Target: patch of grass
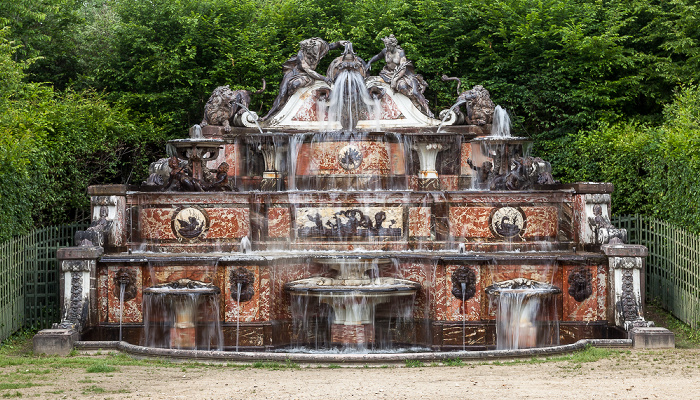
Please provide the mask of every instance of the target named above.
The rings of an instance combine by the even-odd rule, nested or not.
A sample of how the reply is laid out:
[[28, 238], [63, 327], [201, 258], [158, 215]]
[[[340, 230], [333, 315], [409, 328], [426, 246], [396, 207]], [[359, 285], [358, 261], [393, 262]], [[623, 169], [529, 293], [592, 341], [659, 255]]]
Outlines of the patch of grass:
[[25, 382], [27, 383], [0, 383], [0, 390], [8, 390], [17, 389], [28, 388], [40, 385], [29, 382]]
[[646, 312], [645, 312], [647, 320], [653, 320], [657, 326], [664, 327], [672, 331], [675, 335], [675, 343], [677, 348], [700, 348], [700, 329], [693, 329], [691, 326], [676, 318], [670, 313], [662, 309], [656, 302], [646, 303]]
[[453, 358], [455, 359], [448, 359], [443, 361], [442, 364], [446, 366], [456, 367], [457, 366], [464, 366], [464, 361], [458, 358]]
[[26, 329], [28, 330], [21, 330], [13, 334], [8, 338], [0, 343], [0, 355], [31, 355], [33, 347], [31, 339], [36, 334], [35, 330]]
[[1, 396], [4, 398], [18, 398], [23, 396], [22, 393], [17, 391], [18, 392], [10, 393], [5, 393]]
[[520, 364], [537, 364], [549, 362], [568, 362], [575, 365], [566, 368], [580, 368], [581, 364], [595, 362], [601, 359], [613, 357], [623, 357], [631, 352], [628, 350], [620, 350], [601, 348], [597, 348], [587, 344], [583, 350], [558, 356], [550, 357], [533, 357], [529, 359], [518, 359], [506, 361], [502, 361], [482, 362], [481, 365], [500, 366], [504, 366]]
[[118, 370], [115, 366], [111, 365], [107, 365], [106, 363], [96, 363], [86, 368], [86, 372], [91, 373], [106, 373], [113, 372]]
[[77, 381], [79, 382], [77, 383], [95, 383], [98, 382], [94, 380], [89, 378], [85, 378]]
[[331, 369], [337, 369], [341, 368], [341, 366], [337, 364], [332, 364], [328, 365], [328, 368]]
[[284, 363], [273, 361], [258, 361], [254, 362], [251, 366], [252, 368], [261, 369], [277, 370], [286, 369], [298, 369], [300, 368], [298, 364], [291, 361], [291, 360], [287, 359]]
[[45, 393], [50, 394], [61, 394], [65, 392], [64, 390], [54, 390], [52, 391], [48, 391]]
[[107, 391], [103, 388], [99, 387], [95, 385], [91, 385], [83, 390], [82, 394], [91, 394], [104, 393]]
[[16, 373], [23, 374], [46, 375], [51, 373], [53, 371], [50, 369], [18, 369]]
[[405, 367], [410, 368], [416, 368], [425, 367], [425, 365], [422, 361], [418, 360], [412, 360], [409, 359], [405, 360]]

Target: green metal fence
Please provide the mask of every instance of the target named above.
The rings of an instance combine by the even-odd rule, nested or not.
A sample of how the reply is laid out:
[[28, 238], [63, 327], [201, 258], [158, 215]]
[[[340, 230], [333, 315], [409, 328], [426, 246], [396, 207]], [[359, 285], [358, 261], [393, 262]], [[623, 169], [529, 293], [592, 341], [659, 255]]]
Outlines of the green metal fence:
[[700, 235], [694, 234], [663, 221], [640, 215], [627, 215], [613, 218], [612, 222], [618, 227], [628, 229], [628, 243], [641, 244], [649, 248], [649, 255], [646, 261], [646, 293], [647, 299], [656, 301], [665, 309], [671, 312], [674, 316], [696, 329], [700, 327]]
[[58, 248], [72, 245], [75, 231], [87, 228], [87, 224], [73, 224], [40, 228], [26, 235], [11, 240], [0, 245], [0, 341], [5, 339], [14, 332], [24, 327], [40, 329], [48, 327], [59, 319], [58, 283], [60, 278], [56, 254]]

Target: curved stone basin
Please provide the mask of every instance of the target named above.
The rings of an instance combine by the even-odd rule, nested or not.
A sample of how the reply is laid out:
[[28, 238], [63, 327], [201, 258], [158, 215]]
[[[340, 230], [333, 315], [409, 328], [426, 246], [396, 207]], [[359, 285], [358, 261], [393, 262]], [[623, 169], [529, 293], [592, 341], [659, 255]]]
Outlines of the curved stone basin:
[[379, 277], [380, 266], [387, 267], [395, 261], [390, 258], [372, 258], [360, 256], [353, 257], [331, 257], [314, 259], [316, 263], [324, 266], [335, 273], [337, 277], [312, 277], [286, 283], [283, 288], [299, 301], [307, 302], [315, 297], [319, 303], [325, 303], [333, 309], [331, 328], [331, 342], [345, 346], [364, 346], [375, 342], [375, 329], [374, 322], [376, 305], [395, 301], [399, 298], [414, 296], [421, 288], [421, 284], [409, 280], [391, 277]]
[[284, 288], [295, 295], [323, 297], [347, 297], [349, 293], [365, 297], [404, 296], [409, 296], [414, 294], [421, 288], [421, 284], [409, 280], [385, 277], [381, 277], [373, 279], [338, 279], [322, 277], [313, 277], [286, 283]]
[[223, 348], [221, 328], [218, 316], [219, 312], [218, 299], [221, 289], [212, 284], [183, 278], [175, 281], [157, 285], [143, 289], [144, 299], [144, 333], [146, 344], [152, 347], [161, 347], [183, 349], [219, 349]]
[[514, 279], [495, 283], [489, 286], [485, 290], [486, 294], [492, 296], [499, 296], [506, 292], [511, 293], [524, 293], [527, 297], [534, 296], [542, 296], [562, 293], [561, 289], [550, 284], [523, 278], [516, 278]]
[[500, 350], [541, 347], [559, 344], [559, 329], [557, 313], [557, 304], [555, 296], [562, 293], [561, 289], [553, 285], [524, 278], [515, 278], [515, 279], [499, 282], [488, 287], [484, 290], [490, 298], [492, 306], [496, 306], [496, 347]]

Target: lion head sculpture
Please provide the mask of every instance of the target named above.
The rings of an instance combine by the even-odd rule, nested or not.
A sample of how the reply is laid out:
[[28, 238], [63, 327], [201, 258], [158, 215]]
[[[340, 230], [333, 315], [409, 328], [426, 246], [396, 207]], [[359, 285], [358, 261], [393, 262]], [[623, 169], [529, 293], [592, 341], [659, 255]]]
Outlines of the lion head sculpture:
[[457, 98], [457, 104], [464, 103], [467, 111], [465, 124], [474, 125], [484, 125], [492, 123], [495, 106], [493, 102], [490, 98], [489, 92], [482, 85], [476, 85], [470, 90], [464, 92]]
[[116, 273], [113, 279], [114, 287], [114, 296], [119, 299], [122, 286], [124, 287], [123, 301], [127, 302], [133, 299], [137, 296], [138, 289], [136, 285], [136, 273], [134, 270], [125, 268], [120, 268]]
[[223, 126], [226, 132], [230, 132], [234, 117], [242, 114], [247, 111], [253, 94], [260, 94], [265, 90], [266, 84], [263, 78], [263, 87], [254, 93], [247, 90], [231, 90], [228, 85], [216, 87], [206, 104], [204, 110], [204, 116], [200, 126], [213, 125]]

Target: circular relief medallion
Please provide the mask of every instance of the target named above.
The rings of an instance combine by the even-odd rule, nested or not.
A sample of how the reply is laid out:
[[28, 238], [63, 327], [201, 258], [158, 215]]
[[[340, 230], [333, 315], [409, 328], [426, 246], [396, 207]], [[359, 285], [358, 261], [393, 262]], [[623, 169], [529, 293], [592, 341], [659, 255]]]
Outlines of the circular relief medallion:
[[491, 214], [489, 224], [490, 229], [495, 236], [500, 237], [509, 238], [521, 235], [526, 227], [525, 213], [520, 208], [508, 207], [504, 207], [493, 210]]
[[192, 207], [185, 207], [177, 211], [172, 218], [172, 228], [173, 232], [178, 239], [194, 240], [199, 238], [209, 229], [209, 217], [203, 209]]
[[344, 147], [339, 151], [338, 156], [339, 162], [342, 168], [349, 170], [353, 170], [357, 168], [362, 164], [363, 158], [362, 154], [360, 150], [357, 146], [351, 144]]

